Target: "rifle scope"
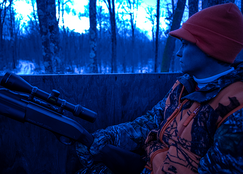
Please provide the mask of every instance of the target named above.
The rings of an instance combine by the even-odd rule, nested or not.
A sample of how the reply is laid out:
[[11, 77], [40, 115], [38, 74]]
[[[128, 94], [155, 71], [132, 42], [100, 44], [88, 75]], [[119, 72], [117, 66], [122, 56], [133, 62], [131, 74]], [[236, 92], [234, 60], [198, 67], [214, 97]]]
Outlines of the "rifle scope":
[[56, 90], [52, 90], [52, 92], [48, 93], [36, 87], [31, 85], [26, 81], [22, 78], [16, 74], [7, 72], [1, 81], [1, 85], [4, 87], [14, 91], [17, 91], [31, 94], [32, 97], [36, 96], [54, 105], [56, 105], [60, 107], [73, 113], [73, 115], [93, 123], [96, 119], [97, 113], [86, 108], [80, 105], [75, 105], [66, 101], [66, 100], [58, 98], [60, 94], [60, 92]]

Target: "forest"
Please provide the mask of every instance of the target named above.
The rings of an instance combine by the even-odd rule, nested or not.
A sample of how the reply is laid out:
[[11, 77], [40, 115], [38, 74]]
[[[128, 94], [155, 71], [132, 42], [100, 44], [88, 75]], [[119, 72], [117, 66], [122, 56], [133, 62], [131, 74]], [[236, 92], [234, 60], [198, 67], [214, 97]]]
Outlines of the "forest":
[[[76, 32], [68, 28], [65, 24], [65, 13], [77, 13], [69, 7], [73, 0], [0, 0], [0, 73], [3, 74], [9, 71], [19, 74], [73, 74], [96, 73], [148, 73], [171, 72], [180, 72], [180, 67], [175, 54], [180, 46], [180, 42], [168, 35], [169, 31], [177, 29], [193, 14], [205, 8], [218, 4], [233, 2], [243, 11], [243, 0], [156, 0], [155, 6], [150, 6], [146, 7], [147, 18], [150, 22], [151, 28], [151, 39], [144, 31], [137, 27], [136, 23], [139, 16], [138, 9], [144, 1], [140, 0], [89, 0], [89, 4], [85, 8], [85, 13], [74, 14], [76, 15], [89, 18], [90, 28], [83, 33]], [[23, 23], [22, 19], [17, 17], [17, 13], [14, 4], [18, 1], [24, 1], [32, 6], [32, 11], [27, 22]], [[241, 52], [237, 58], [243, 60], [243, 55]], [[162, 27], [162, 19], [167, 26], [166, 28]], [[79, 24], [82, 25], [82, 19]]]

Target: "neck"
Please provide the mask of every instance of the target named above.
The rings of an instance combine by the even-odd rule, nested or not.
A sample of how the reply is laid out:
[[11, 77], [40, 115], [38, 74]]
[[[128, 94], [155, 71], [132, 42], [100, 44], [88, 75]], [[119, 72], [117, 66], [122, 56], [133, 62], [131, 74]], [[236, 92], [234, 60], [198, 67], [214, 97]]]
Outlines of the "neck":
[[200, 71], [197, 73], [193, 75], [195, 77], [199, 79], [203, 79], [214, 76], [221, 73], [231, 69], [233, 67], [227, 66], [225, 66], [220, 64], [216, 64], [214, 65], [212, 64], [208, 66], [201, 71]]
[[205, 86], [209, 83], [212, 82], [217, 79], [233, 71], [234, 69], [233, 67], [230, 69], [220, 73], [207, 78], [199, 79], [194, 76], [193, 77], [194, 79], [197, 83], [199, 88], [203, 88]]

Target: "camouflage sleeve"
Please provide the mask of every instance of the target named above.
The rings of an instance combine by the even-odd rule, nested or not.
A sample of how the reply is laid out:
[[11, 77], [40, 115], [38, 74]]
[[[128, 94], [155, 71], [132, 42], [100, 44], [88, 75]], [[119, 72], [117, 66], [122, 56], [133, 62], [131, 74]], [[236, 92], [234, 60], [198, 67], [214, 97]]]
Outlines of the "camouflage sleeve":
[[166, 97], [153, 107], [152, 110], [148, 111], [147, 114], [137, 118], [134, 121], [107, 127], [106, 129], [102, 129], [98, 130], [91, 135], [93, 135], [95, 139], [93, 144], [90, 149], [91, 154], [97, 154], [102, 147], [106, 144], [111, 144], [122, 148], [130, 151], [137, 150], [144, 145], [145, 140], [150, 130], [157, 128], [163, 119], [166, 98], [168, 94], [167, 93]]
[[243, 109], [242, 109], [229, 116], [226, 120], [218, 129], [214, 137], [214, 143], [212, 147], [208, 151], [204, 157], [200, 160], [200, 164], [198, 170], [199, 174], [218, 173], [222, 174], [235, 173], [243, 173], [243, 117]]

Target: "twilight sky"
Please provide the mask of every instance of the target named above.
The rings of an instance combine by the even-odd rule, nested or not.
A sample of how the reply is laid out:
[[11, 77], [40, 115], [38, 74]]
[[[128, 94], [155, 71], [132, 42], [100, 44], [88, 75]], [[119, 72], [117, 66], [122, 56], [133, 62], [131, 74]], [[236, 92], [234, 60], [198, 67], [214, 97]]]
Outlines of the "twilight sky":
[[[142, 30], [147, 31], [149, 36], [151, 36], [151, 24], [146, 17], [148, 16], [146, 13], [145, 8], [148, 6], [152, 6], [156, 7], [157, 0], [143, 0], [142, 4], [141, 5], [138, 10], [137, 16], [137, 20], [136, 26]], [[87, 17], [83, 17], [79, 19], [78, 15], [74, 16], [70, 12], [68, 15], [66, 12], [64, 16], [65, 20], [65, 26], [69, 27], [69, 29], [74, 30], [81, 33], [89, 29], [89, 20]], [[29, 17], [32, 11], [32, 9], [31, 5], [26, 3], [25, 0], [15, 0], [14, 2], [16, 10], [16, 11], [19, 15], [18, 16], [23, 18], [22, 22], [25, 22], [29, 20]], [[73, 0], [73, 5], [69, 4], [72, 9], [75, 9], [77, 15], [79, 12], [83, 13], [84, 11], [84, 6], [88, 4], [88, 0]], [[161, 21], [161, 27], [165, 28], [166, 26], [162, 17], [160, 21]], [[163, 9], [163, 5], [162, 3], [165, 1], [161, 1], [161, 8], [162, 7], [161, 11], [165, 11], [166, 6]], [[104, 3], [103, 5], [105, 9], [107, 9]]]

